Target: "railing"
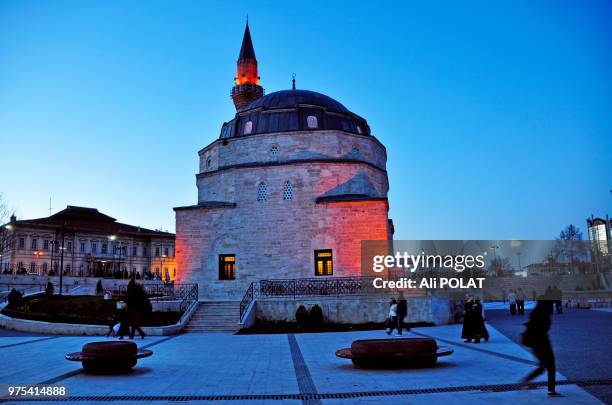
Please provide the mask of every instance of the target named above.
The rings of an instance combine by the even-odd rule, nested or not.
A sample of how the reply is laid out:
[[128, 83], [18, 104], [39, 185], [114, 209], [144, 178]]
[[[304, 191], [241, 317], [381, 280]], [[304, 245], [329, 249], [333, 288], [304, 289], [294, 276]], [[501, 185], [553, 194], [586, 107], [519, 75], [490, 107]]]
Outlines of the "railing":
[[[198, 284], [181, 284], [170, 283], [166, 284], [146, 284], [142, 285], [147, 295], [151, 301], [180, 301], [180, 310], [183, 311], [194, 301], [198, 301]], [[127, 294], [127, 285], [120, 285], [118, 290], [119, 294]]]
[[240, 319], [242, 320], [245, 313], [249, 306], [256, 298], [267, 297], [290, 297], [294, 298], [308, 296], [337, 296], [368, 294], [376, 291], [372, 282], [375, 277], [324, 277], [320, 278], [285, 279], [267, 280], [261, 280], [250, 284], [240, 304]]

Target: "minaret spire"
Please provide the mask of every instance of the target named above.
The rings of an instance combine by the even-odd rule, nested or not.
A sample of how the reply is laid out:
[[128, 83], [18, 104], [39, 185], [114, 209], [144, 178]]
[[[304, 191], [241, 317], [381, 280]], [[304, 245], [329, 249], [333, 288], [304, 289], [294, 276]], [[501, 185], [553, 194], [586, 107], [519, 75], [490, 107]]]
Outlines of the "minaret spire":
[[241, 47], [237, 64], [237, 73], [235, 79], [235, 86], [232, 88], [231, 95], [237, 110], [240, 110], [253, 101], [263, 96], [264, 92], [263, 88], [259, 84], [259, 80], [257, 62], [250, 32], [247, 14], [247, 19]]

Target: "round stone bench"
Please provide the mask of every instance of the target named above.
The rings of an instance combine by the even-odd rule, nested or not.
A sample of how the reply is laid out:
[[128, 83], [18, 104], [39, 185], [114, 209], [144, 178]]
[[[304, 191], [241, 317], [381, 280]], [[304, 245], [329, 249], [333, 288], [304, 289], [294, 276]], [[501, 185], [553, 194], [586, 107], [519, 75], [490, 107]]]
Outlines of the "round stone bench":
[[408, 367], [431, 366], [435, 365], [438, 357], [446, 356], [453, 353], [452, 349], [445, 347], [439, 347], [434, 339], [428, 338], [397, 338], [395, 339], [379, 339], [357, 340], [351, 343], [351, 348], [344, 348], [336, 351], [336, 356], [343, 358], [351, 359], [353, 364], [357, 367], [366, 368], [399, 367]]
[[137, 359], [151, 356], [153, 352], [149, 350], [142, 349], [138, 349], [136, 343], [127, 341], [106, 341], [89, 343], [84, 345], [81, 352], [70, 353], [65, 356], [66, 359], [72, 361], [81, 361], [83, 367], [87, 372], [101, 374], [112, 374], [129, 372], [137, 363]]

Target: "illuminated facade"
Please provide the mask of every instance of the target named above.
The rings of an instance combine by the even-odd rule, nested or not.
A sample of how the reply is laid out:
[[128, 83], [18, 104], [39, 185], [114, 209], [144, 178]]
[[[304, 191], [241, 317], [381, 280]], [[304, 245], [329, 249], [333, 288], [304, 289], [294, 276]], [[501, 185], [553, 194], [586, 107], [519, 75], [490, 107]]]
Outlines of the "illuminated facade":
[[232, 96], [237, 112], [233, 119], [223, 124], [219, 138], [199, 151], [199, 172], [196, 176], [198, 199], [195, 205], [176, 208], [176, 236], [177, 282], [198, 282], [201, 299], [207, 300], [240, 300], [251, 282], [263, 279], [287, 279], [360, 275], [361, 240], [392, 240], [393, 226], [388, 217], [386, 149], [371, 133], [366, 120], [350, 111], [339, 102], [321, 93], [296, 89], [274, 92], [264, 96], [261, 88], [248, 24], [241, 49]]
[[[152, 230], [121, 223], [93, 208], [69, 206], [67, 208], [48, 217], [35, 219], [18, 220], [13, 216], [10, 222], [0, 229], [0, 267], [5, 274], [58, 275], [61, 267], [66, 275], [88, 277], [121, 277], [126, 278], [133, 272], [140, 278], [152, 278], [173, 279], [176, 272], [174, 243], [174, 234], [160, 231]], [[62, 259], [61, 251], [62, 241], [64, 246]]]
[[607, 215], [605, 219], [592, 217], [587, 219], [588, 235], [593, 252], [602, 256], [608, 256], [610, 252], [610, 248], [612, 245], [612, 220], [609, 219]]

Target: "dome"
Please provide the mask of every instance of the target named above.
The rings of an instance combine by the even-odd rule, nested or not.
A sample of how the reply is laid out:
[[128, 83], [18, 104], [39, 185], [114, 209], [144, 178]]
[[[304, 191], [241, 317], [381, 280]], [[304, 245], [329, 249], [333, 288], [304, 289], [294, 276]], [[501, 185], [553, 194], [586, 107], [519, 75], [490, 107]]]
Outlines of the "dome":
[[326, 95], [317, 92], [305, 90], [284, 90], [268, 94], [252, 102], [238, 112], [233, 120], [224, 124], [221, 130], [220, 138], [238, 137], [264, 133], [301, 131], [338, 130], [361, 135], [370, 135], [370, 129], [365, 119], [353, 113], [338, 101]]

